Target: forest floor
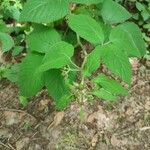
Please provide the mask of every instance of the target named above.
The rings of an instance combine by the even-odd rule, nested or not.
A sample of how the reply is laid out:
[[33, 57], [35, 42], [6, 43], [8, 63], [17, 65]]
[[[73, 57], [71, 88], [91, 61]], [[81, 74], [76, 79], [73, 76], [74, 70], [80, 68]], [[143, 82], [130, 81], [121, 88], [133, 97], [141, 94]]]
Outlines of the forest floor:
[[139, 63], [137, 65], [134, 69], [133, 81], [129, 96], [120, 98], [120, 100], [113, 104], [100, 100], [93, 101], [92, 103], [84, 103], [84, 112], [81, 114], [79, 105], [75, 102], [71, 104], [71, 106], [64, 111], [60, 112], [55, 111], [55, 110], [52, 102], [44, 90], [31, 100], [26, 108], [24, 108], [19, 104], [18, 95], [18, 90], [16, 86], [4, 80], [0, 82], [0, 150], [150, 150], [150, 69]]

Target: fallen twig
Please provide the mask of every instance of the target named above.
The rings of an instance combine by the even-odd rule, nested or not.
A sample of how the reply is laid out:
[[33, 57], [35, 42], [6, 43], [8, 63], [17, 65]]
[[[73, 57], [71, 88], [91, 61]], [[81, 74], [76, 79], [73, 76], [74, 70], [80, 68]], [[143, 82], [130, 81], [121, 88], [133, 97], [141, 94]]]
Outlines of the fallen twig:
[[141, 128], [140, 127], [140, 131], [142, 131], [149, 130], [150, 128], [150, 126], [146, 126]]
[[23, 113], [31, 117], [31, 118], [35, 118], [33, 119], [37, 120], [34, 116], [26, 112], [26, 111], [14, 109], [6, 108], [1, 108], [0, 106], [0, 111], [10, 111], [14, 112]]
[[10, 147], [2, 142], [0, 140], [0, 145], [1, 145], [9, 149], [10, 149]]

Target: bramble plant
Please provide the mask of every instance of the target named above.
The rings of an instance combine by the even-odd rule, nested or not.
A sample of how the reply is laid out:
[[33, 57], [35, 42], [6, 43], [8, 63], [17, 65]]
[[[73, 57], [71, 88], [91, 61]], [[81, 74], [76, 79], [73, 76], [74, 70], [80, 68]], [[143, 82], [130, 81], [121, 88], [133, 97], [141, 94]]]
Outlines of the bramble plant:
[[[127, 84], [129, 89], [131, 83], [132, 69], [129, 60], [130, 57], [143, 57], [146, 51], [145, 44], [140, 30], [137, 25], [130, 21], [131, 15], [126, 9], [113, 0], [29, 0], [24, 4], [19, 21], [22, 23], [27, 24], [31, 22], [31, 28], [30, 32], [27, 32], [26, 40], [27, 54], [20, 64], [18, 66], [19, 70], [17, 74], [18, 76], [17, 83], [20, 89], [21, 96], [27, 97], [31, 97], [37, 94], [42, 89], [46, 87], [50, 95], [54, 100], [57, 109], [61, 109], [66, 108], [73, 99], [78, 100], [81, 104], [85, 101], [92, 100], [94, 96], [101, 98], [108, 101], [115, 101], [119, 95], [124, 95], [123, 96], [128, 94], [128, 90], [121, 83], [123, 82]], [[2, 42], [2, 48], [3, 52], [9, 51], [13, 44], [12, 39], [7, 33], [0, 32], [0, 38]], [[112, 75], [109, 77], [101, 71], [96, 71], [103, 65], [105, 65]], [[77, 58], [77, 53], [80, 49], [81, 58]], [[115, 75], [121, 82], [112, 78]]]

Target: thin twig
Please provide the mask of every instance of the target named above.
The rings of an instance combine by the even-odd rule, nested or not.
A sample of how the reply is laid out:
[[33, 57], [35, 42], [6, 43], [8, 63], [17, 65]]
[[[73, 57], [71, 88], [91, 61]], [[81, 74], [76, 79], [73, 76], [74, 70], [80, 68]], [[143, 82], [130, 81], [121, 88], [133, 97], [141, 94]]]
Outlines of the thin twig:
[[9, 142], [8, 145], [12, 150], [16, 150]]
[[10, 111], [14, 112], [23, 113], [31, 117], [32, 118], [36, 119], [37, 120], [34, 116], [26, 112], [27, 111], [19, 110], [15, 109], [5, 108], [0, 107], [0, 111]]
[[146, 126], [141, 128], [140, 127], [140, 131], [142, 131], [149, 130], [150, 128], [150, 126]]
[[78, 44], [82, 49], [85, 55], [87, 55], [86, 49], [85, 48], [81, 42], [80, 39], [79, 35], [77, 33], [77, 42]]
[[1, 145], [5, 147], [10, 149], [10, 147], [2, 142], [0, 140], [0, 145]]
[[77, 33], [77, 41], [81, 48], [84, 54], [84, 58], [81, 68], [81, 83], [83, 86], [85, 78], [83, 72], [85, 65], [86, 64], [88, 55], [86, 50], [82, 43], [81, 43], [79, 35]]

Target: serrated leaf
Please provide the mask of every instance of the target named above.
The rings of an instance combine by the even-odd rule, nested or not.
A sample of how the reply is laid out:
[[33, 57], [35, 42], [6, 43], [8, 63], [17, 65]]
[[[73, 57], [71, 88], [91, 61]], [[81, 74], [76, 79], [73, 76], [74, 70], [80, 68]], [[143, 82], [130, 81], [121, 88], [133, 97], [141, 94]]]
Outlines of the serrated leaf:
[[69, 0], [69, 2], [77, 3], [82, 4], [90, 5], [93, 4], [97, 4], [103, 1], [101, 0]]
[[142, 35], [138, 27], [133, 23], [125, 23], [123, 24], [118, 26], [114, 28], [111, 32], [110, 37], [110, 41], [114, 43], [116, 44], [114, 45], [116, 45], [122, 49], [126, 52], [128, 56], [133, 57], [139, 57], [143, 56], [146, 52], [146, 49], [144, 41], [142, 38]]
[[2, 48], [2, 51], [5, 52], [9, 51], [14, 45], [14, 42], [10, 35], [6, 34], [7, 33], [0, 32], [0, 48]]
[[49, 23], [60, 19], [67, 15], [69, 11], [69, 4], [68, 0], [28, 0], [24, 6], [23, 10], [21, 14], [20, 19], [22, 21], [27, 21], [39, 23]]
[[44, 85], [43, 79], [42, 76], [43, 78], [43, 73], [38, 72], [38, 69], [42, 62], [43, 58], [43, 56], [41, 55], [29, 53], [26, 57], [22, 62], [20, 65], [19, 77], [18, 82], [20, 89], [21, 95], [26, 97], [30, 97], [36, 95], [38, 91], [40, 91]]
[[101, 54], [100, 47], [102, 46], [98, 46], [88, 55], [84, 70], [84, 75], [90, 77], [88, 76], [92, 76], [90, 75], [99, 68], [101, 61]]
[[27, 98], [23, 96], [19, 96], [19, 101], [25, 108], [27, 106], [29, 102]]
[[56, 109], [58, 110], [62, 110], [66, 108], [71, 102], [71, 95], [67, 94], [69, 95], [66, 95], [62, 96], [59, 100], [55, 101]]
[[113, 95], [109, 92], [106, 90], [102, 88], [100, 89], [92, 92], [92, 94], [107, 101], [116, 101], [117, 97]]
[[144, 41], [142, 38], [142, 35], [138, 27], [133, 23], [125, 23], [123, 24], [118, 26], [114, 28], [111, 32], [110, 37], [110, 41], [114, 43], [116, 44], [114, 45], [116, 45], [122, 49], [125, 49], [123, 50], [128, 53], [126, 54], [131, 57], [139, 57], [143, 56], [146, 52], [146, 49]]
[[140, 11], [145, 10], [145, 6], [143, 5], [142, 4], [142, 3], [136, 1], [135, 6], [136, 4], [136, 8]]
[[55, 101], [57, 101], [63, 97], [65, 95], [69, 93], [68, 88], [68, 86], [66, 85], [64, 77], [61, 75], [61, 71], [57, 69], [53, 69], [51, 70], [50, 70], [44, 73], [45, 86], [47, 87], [49, 95], [53, 97], [51, 98], [54, 98]]
[[104, 75], [102, 74], [93, 79], [93, 82], [99, 85], [109, 92], [115, 95], [127, 95], [128, 93], [127, 89], [124, 88], [121, 84], [114, 80], [110, 79]]
[[19, 20], [20, 12], [19, 8], [18, 8], [15, 6], [9, 6], [8, 15], [8, 17], [12, 18], [18, 21]]
[[14, 65], [4, 73], [4, 77], [11, 81], [12, 82], [13, 82], [17, 83], [18, 81], [18, 76], [20, 65], [21, 64], [16, 64]]
[[61, 37], [60, 36], [56, 30], [52, 28], [44, 26], [41, 25], [34, 29], [34, 30], [31, 34], [27, 36], [27, 41], [28, 47], [30, 51], [35, 51], [44, 53], [48, 51], [50, 48], [52, 46], [58, 42], [61, 41]]
[[119, 26], [115, 27], [111, 32], [110, 37], [110, 41], [114, 43], [117, 47], [120, 47], [120, 49], [124, 50], [125, 53], [130, 57], [139, 57], [141, 56], [139, 51], [132, 38], [130, 35], [130, 33], [129, 33], [123, 29]]
[[90, 42], [94, 44], [99, 44], [103, 42], [104, 40], [104, 35], [102, 29], [102, 28], [98, 22], [91, 17], [87, 15], [83, 15], [81, 14], [79, 15], [71, 15], [69, 18], [68, 23], [70, 28], [74, 31], [81, 37]]
[[124, 52], [119, 48], [115, 46], [115, 45], [111, 43], [112, 44], [106, 44], [108, 45], [101, 46], [100, 50], [102, 54], [102, 59], [104, 63], [107, 67], [107, 68], [111, 70], [112, 72], [113, 73], [118, 76], [123, 80], [129, 84], [131, 83], [131, 77], [132, 73], [131, 69], [131, 65], [128, 58]]
[[103, 32], [105, 36], [105, 40], [103, 41], [109, 41], [110, 31], [111, 33], [112, 27], [110, 24], [105, 24], [107, 23], [100, 22], [101, 26], [102, 26]]
[[61, 68], [66, 65], [70, 63], [70, 59], [73, 55], [74, 51], [74, 49], [72, 45], [62, 41], [60, 42], [59, 42], [52, 46], [48, 52], [46, 54], [43, 60], [43, 62], [41, 66], [39, 67], [39, 71], [46, 71], [50, 69], [56, 69]]
[[108, 23], [114, 24], [117, 23], [121, 23], [127, 20], [131, 17], [131, 14], [123, 7], [116, 2], [115, 2], [112, 0], [104, 0], [103, 5], [101, 11], [101, 15], [104, 21]]

